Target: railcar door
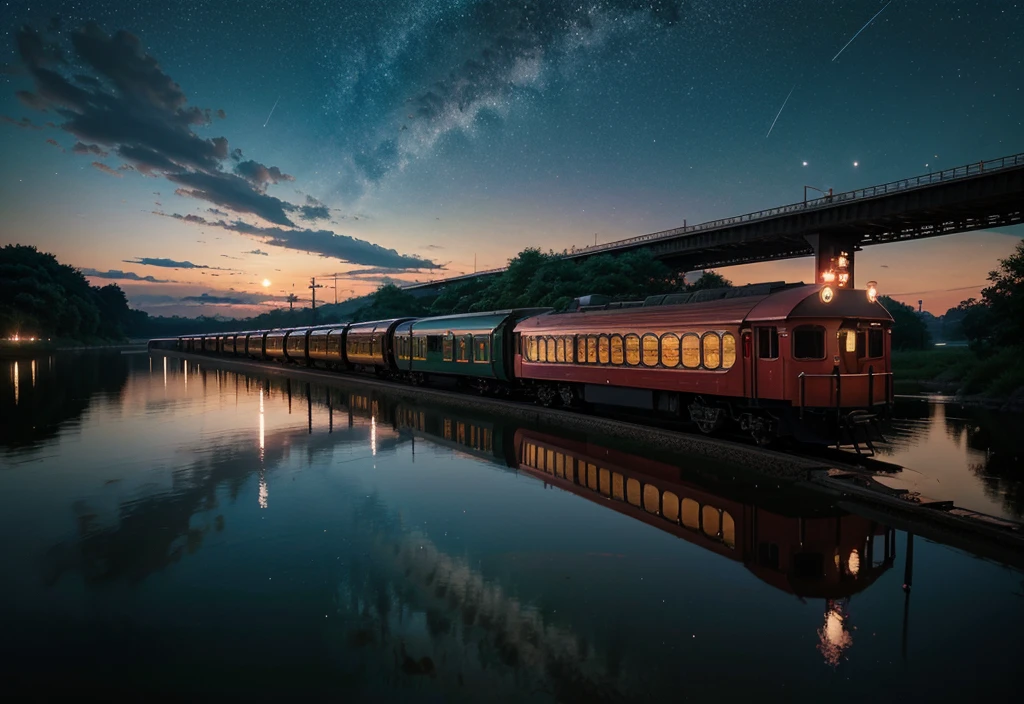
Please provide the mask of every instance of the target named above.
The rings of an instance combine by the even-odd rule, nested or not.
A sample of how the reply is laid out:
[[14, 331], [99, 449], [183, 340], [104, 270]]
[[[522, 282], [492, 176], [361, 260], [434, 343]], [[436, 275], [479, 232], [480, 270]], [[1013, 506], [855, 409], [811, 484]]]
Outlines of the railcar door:
[[754, 358], [753, 371], [754, 381], [753, 385], [755, 397], [761, 400], [781, 400], [784, 396], [783, 360], [779, 351], [779, 338], [777, 326], [756, 326], [754, 330]]

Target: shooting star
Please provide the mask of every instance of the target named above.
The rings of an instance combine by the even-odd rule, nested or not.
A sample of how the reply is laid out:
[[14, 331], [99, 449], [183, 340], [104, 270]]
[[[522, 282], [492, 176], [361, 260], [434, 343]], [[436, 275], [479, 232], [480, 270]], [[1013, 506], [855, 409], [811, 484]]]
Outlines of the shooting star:
[[853, 36], [832, 59], [833, 63], [857, 37], [861, 33], [891, 4], [892, 0], [890, 0], [866, 23]]
[[275, 101], [275, 103], [270, 112], [266, 121], [265, 122], [264, 127], [266, 127], [278, 103], [279, 103], [280, 97]]
[[795, 84], [787, 96], [782, 106], [776, 116], [766, 136], [766, 140], [770, 134], [774, 127], [778, 119], [785, 107], [788, 101], [795, 89], [796, 85]]

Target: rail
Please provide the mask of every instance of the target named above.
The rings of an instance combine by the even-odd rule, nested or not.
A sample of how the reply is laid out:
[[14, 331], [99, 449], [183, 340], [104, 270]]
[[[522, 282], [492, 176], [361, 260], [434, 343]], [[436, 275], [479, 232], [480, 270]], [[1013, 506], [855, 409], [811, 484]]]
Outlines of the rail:
[[[996, 171], [1024, 166], [1024, 152], [987, 161], [981, 161], [936, 172], [836, 194], [827, 195], [814, 199], [689, 226], [685, 226], [574, 250], [560, 256], [570, 258], [583, 254], [588, 255], [643, 243], [716, 229], [727, 226], [829, 207], [841, 203], [872, 198], [948, 182], [961, 180]], [[500, 267], [467, 275], [415, 283], [405, 287], [410, 288], [500, 273], [507, 267]]]
[[867, 387], [868, 392], [867, 407], [872, 408], [875, 404], [874, 394], [875, 384], [875, 378], [884, 378], [884, 404], [893, 402], [892, 391], [892, 372], [875, 372], [872, 365], [866, 373], [842, 374], [837, 370], [828, 374], [809, 374], [802, 372], [798, 375], [799, 383], [799, 400], [800, 418], [803, 419], [806, 405], [806, 379], [830, 379], [834, 380], [835, 409], [838, 417], [841, 413], [842, 379], [866, 378], [868, 382]]

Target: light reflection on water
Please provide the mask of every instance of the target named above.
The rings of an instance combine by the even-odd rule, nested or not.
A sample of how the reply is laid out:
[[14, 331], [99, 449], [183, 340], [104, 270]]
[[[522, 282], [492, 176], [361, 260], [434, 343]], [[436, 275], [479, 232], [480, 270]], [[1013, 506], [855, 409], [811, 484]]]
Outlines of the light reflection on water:
[[[358, 700], [620, 701], [638, 697], [705, 696], [727, 700], [785, 690], [789, 699], [816, 699], [819, 686], [840, 685], [840, 700], [908, 687], [916, 694], [973, 695], [1007, 685], [1015, 672], [1005, 615], [1020, 610], [1021, 574], [918, 540], [912, 600], [903, 595], [905, 534], [791, 491], [755, 489], [728, 467], [715, 468], [696, 458], [642, 457], [599, 438], [563, 437], [554, 431], [402, 401], [357, 387], [329, 389], [292, 379], [265, 380], [166, 357], [155, 369], [142, 357], [82, 358], [41, 369], [36, 389], [21, 389], [22, 437], [4, 434], [0, 458], [0, 528], [10, 537], [0, 551], [8, 575], [2, 607], [16, 649], [0, 654], [27, 677], [47, 667], [76, 675], [75, 686], [159, 687], [162, 692], [336, 694]], [[679, 469], [691, 466], [724, 478], [710, 483]], [[242, 677], [256, 662], [266, 678]], [[0, 388], [5, 419], [13, 395]]]

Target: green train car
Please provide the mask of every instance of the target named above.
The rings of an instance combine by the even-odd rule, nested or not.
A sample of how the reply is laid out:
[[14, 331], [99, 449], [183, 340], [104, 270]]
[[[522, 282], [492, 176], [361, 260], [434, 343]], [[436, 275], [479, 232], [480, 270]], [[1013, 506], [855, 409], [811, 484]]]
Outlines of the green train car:
[[498, 382], [513, 382], [514, 338], [513, 331], [517, 322], [525, 318], [547, 312], [548, 308], [531, 308], [438, 317], [405, 321], [395, 327], [393, 339], [395, 359], [399, 372], [408, 374], [414, 384], [424, 383], [431, 375], [454, 376], [465, 384], [486, 392], [499, 386]]

